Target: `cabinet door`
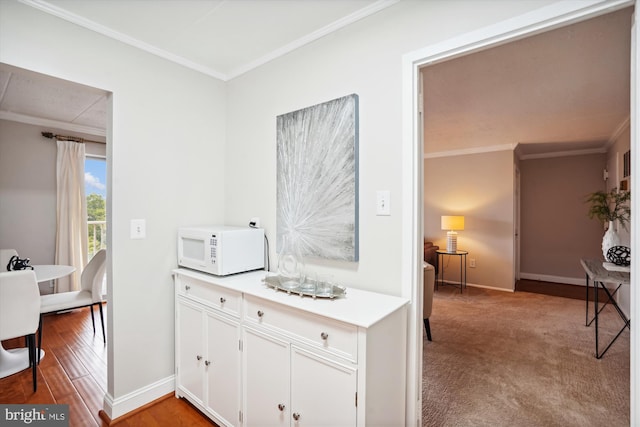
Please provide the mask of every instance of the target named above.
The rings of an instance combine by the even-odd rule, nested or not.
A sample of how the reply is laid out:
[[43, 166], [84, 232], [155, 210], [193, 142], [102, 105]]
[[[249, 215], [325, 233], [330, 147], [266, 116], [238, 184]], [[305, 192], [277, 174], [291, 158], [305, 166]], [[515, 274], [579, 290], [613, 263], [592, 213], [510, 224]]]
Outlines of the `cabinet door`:
[[244, 420], [245, 426], [269, 427], [290, 425], [291, 413], [289, 406], [289, 370], [290, 364], [288, 343], [250, 329], [245, 328], [243, 333], [244, 403]]
[[202, 404], [204, 396], [204, 344], [205, 340], [203, 324], [203, 310], [178, 298], [177, 303], [177, 331], [176, 338], [177, 376], [179, 395], [186, 393], [198, 403]]
[[291, 351], [291, 406], [292, 426], [299, 427], [322, 426], [356, 426], [356, 411], [357, 370], [353, 367], [336, 363], [325, 358], [292, 346]]
[[205, 367], [207, 382], [207, 408], [224, 423], [228, 425], [235, 425], [239, 424], [240, 398], [240, 363], [239, 340], [239, 327], [238, 322], [214, 314], [206, 310], [207, 328], [207, 355], [205, 361]]

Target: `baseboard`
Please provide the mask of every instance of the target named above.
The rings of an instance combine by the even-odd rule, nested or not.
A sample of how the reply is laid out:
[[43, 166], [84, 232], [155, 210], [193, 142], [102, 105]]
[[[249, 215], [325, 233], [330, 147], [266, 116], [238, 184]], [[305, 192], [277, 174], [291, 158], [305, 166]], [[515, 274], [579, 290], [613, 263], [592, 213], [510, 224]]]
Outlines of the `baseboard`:
[[115, 399], [108, 393], [105, 396], [103, 402], [104, 413], [110, 420], [114, 420], [134, 410], [158, 399], [170, 393], [174, 393], [175, 389], [175, 376], [172, 375], [163, 379]]
[[498, 287], [484, 285], [469, 283], [467, 283], [467, 286], [471, 287], [488, 289], [493, 290], [506, 292], [510, 292], [512, 293], [516, 291], [513, 289], [509, 289]]
[[[493, 290], [510, 292], [514, 292], [514, 289], [509, 289], [498, 287], [469, 283], [467, 281], [466, 286], [471, 287], [481, 288]], [[455, 286], [459, 287], [460, 286], [460, 282], [444, 280], [443, 282], [448, 286]]]
[[548, 275], [532, 273], [526, 273], [520, 272], [520, 278], [522, 279], [539, 281], [556, 283], [576, 285], [585, 286], [585, 277], [579, 278], [565, 277]]

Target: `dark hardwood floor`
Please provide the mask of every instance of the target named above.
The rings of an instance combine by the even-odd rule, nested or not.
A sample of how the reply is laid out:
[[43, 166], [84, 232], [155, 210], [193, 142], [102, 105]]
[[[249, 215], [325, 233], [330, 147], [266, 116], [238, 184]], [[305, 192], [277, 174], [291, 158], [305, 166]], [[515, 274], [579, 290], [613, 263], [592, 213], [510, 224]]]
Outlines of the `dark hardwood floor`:
[[[585, 286], [573, 285], [523, 279], [516, 281], [515, 292], [530, 292], [575, 299], [585, 300], [586, 294], [586, 290]], [[599, 289], [599, 301], [606, 301], [606, 293], [601, 289]], [[589, 300], [593, 301], [594, 295], [594, 291], [592, 287], [589, 288]]]
[[[70, 427], [103, 427], [108, 425], [98, 415], [103, 406], [103, 399], [107, 385], [107, 349], [102, 339], [99, 316], [96, 308], [96, 334], [93, 333], [89, 308], [82, 308], [68, 313], [47, 315], [43, 320], [43, 348], [45, 355], [38, 368], [37, 379], [38, 386], [37, 391], [33, 393], [31, 369], [28, 369], [5, 378], [0, 379], [0, 404], [69, 404]], [[170, 395], [128, 416], [112, 421], [111, 425], [126, 426], [213, 426], [211, 422], [187, 402]], [[3, 341], [3, 345], [6, 349], [26, 346], [22, 338]]]

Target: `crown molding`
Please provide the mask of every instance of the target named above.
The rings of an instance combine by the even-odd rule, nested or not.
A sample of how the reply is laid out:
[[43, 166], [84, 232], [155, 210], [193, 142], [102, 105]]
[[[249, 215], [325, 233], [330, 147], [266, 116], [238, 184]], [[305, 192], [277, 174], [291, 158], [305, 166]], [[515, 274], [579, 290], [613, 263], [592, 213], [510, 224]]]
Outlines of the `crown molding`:
[[231, 71], [227, 77], [229, 80], [267, 63], [275, 59], [323, 37], [342, 28], [387, 8], [399, 2], [401, 0], [380, 0], [372, 4], [340, 19], [330, 24], [277, 49], [258, 59], [250, 62]]
[[611, 147], [621, 135], [623, 132], [630, 128], [630, 116], [627, 116], [619, 125], [614, 131], [610, 137], [607, 142], [607, 147]]
[[292, 42], [256, 60], [236, 68], [227, 74], [159, 48], [72, 13], [42, 0], [17, 0], [22, 3], [44, 12], [139, 49], [223, 81], [227, 81], [243, 74], [262, 65], [353, 23], [398, 3], [401, 0], [380, 0], [372, 4]]
[[424, 159], [429, 159], [446, 157], [450, 157], [474, 154], [479, 154], [500, 151], [512, 151], [516, 148], [517, 144], [513, 143], [514, 144], [507, 144], [488, 146], [445, 151], [429, 153], [424, 153]]
[[45, 1], [39, 0], [17, 0], [22, 3], [49, 14], [80, 26], [126, 44], [183, 66], [221, 80], [227, 80], [227, 76], [215, 70], [195, 62], [169, 52], [152, 45], [114, 30], [53, 5]]
[[106, 129], [81, 125], [60, 121], [19, 114], [6, 111], [0, 111], [0, 119], [38, 126], [60, 129], [61, 130], [87, 134], [97, 136], [106, 137]]
[[603, 154], [607, 152], [606, 146], [601, 148], [588, 149], [578, 150], [572, 150], [553, 152], [534, 154], [523, 155], [519, 156], [519, 160], [527, 160], [548, 158], [552, 158], [574, 156], [586, 155], [593, 154]]

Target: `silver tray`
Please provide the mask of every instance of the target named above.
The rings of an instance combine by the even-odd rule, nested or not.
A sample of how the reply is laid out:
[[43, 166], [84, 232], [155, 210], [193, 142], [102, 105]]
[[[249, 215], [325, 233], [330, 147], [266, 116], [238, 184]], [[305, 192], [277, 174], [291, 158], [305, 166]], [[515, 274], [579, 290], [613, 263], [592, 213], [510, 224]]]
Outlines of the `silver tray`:
[[322, 298], [333, 299], [346, 296], [346, 288], [342, 286], [334, 284], [331, 285], [332, 289], [331, 292], [321, 293], [314, 291], [308, 291], [304, 290], [299, 287], [291, 288], [281, 286], [280, 281], [280, 275], [270, 275], [263, 278], [263, 282], [269, 287], [273, 288], [278, 291], [282, 291], [291, 294], [300, 295], [301, 297], [308, 296], [314, 298]]

